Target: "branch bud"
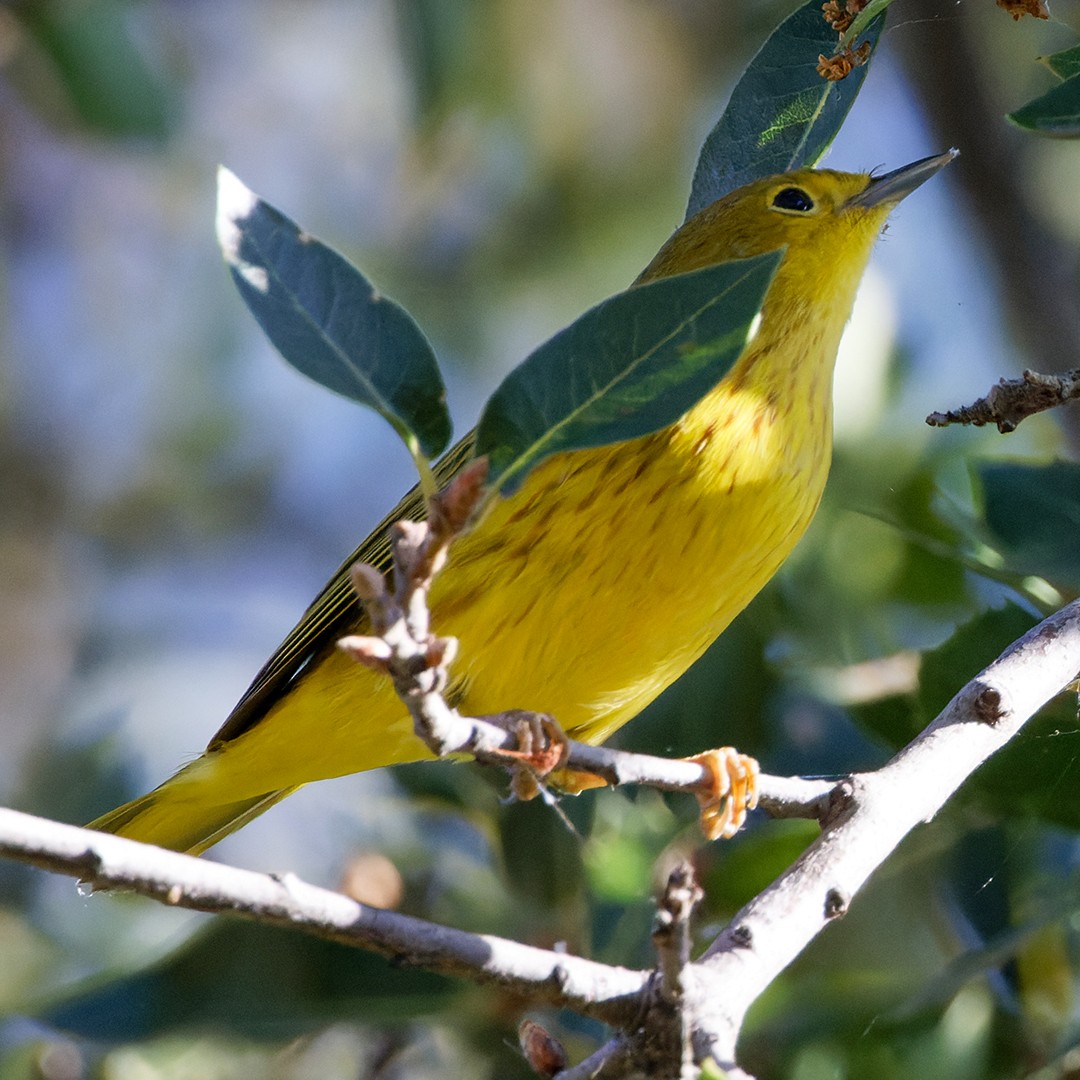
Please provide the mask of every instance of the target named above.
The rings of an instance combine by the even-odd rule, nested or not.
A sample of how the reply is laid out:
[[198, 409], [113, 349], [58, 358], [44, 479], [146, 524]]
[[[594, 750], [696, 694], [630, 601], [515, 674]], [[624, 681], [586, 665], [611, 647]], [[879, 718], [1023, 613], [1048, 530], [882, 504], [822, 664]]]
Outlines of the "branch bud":
[[392, 649], [383, 638], [363, 635], [349, 635], [338, 640], [338, 647], [354, 660], [371, 669], [384, 674], [389, 672], [389, 662], [392, 657]]
[[350, 570], [350, 580], [354, 591], [360, 600], [366, 604], [383, 600], [386, 595], [386, 586], [383, 574], [372, 565], [364, 563], [355, 563]]
[[541, 1026], [533, 1021], [525, 1019], [519, 1027], [519, 1044], [523, 1054], [531, 1068], [540, 1076], [549, 1080], [567, 1067], [568, 1060], [566, 1052], [562, 1045]]

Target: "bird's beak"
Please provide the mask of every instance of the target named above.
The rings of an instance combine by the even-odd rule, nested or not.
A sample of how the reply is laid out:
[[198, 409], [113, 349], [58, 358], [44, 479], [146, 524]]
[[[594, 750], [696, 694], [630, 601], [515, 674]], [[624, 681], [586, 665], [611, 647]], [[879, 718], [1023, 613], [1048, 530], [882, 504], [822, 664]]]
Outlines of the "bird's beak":
[[922, 159], [880, 176], [872, 177], [864, 190], [849, 200], [847, 206], [869, 208], [885, 204], [895, 204], [911, 193], [952, 161], [960, 152], [953, 148], [941, 154]]

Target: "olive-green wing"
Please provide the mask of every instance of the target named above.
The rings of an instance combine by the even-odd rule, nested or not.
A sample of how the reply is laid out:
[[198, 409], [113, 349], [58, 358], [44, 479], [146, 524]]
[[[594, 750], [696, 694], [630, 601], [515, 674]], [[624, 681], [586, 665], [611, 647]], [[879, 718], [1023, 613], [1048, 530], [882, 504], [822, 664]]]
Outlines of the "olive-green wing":
[[[209, 744], [208, 750], [214, 750], [256, 726], [269, 709], [303, 677], [311, 661], [347, 633], [355, 632], [359, 624], [366, 618], [351, 587], [350, 570], [356, 562], [365, 562], [386, 573], [391, 563], [388, 530], [393, 523], [402, 519], [419, 520], [423, 515], [423, 498], [418, 486], [411, 489], [344, 562], [313, 601], [299, 621], [265, 664]], [[471, 457], [475, 441], [475, 432], [470, 432], [434, 466], [434, 476], [441, 489]]]

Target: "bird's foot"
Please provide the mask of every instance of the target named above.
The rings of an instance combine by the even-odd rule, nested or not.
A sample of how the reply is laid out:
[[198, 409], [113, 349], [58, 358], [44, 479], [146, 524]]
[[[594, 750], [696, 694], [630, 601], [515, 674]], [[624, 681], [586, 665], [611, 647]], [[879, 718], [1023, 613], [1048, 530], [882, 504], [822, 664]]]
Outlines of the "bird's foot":
[[756, 807], [758, 799], [757, 781], [760, 769], [756, 759], [740, 753], [731, 747], [722, 747], [685, 759], [703, 765], [709, 773], [709, 778], [696, 794], [701, 810], [701, 827], [708, 840], [732, 838], [745, 822], [748, 812]]
[[511, 787], [514, 797], [520, 801], [530, 800], [541, 793], [544, 781], [565, 762], [568, 752], [568, 738], [554, 718], [546, 714], [517, 710], [513, 710], [496, 716], [488, 716], [484, 718], [513, 732], [517, 738], [518, 748], [514, 750], [504, 749], [495, 752], [492, 756], [504, 761], [510, 768], [512, 774]]

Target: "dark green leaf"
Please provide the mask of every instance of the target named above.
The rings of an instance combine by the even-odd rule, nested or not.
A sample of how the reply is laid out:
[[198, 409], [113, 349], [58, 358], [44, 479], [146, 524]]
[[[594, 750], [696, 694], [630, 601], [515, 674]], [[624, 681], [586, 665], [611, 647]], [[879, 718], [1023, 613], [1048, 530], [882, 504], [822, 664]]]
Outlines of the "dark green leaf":
[[789, 866], [820, 833], [817, 822], [788, 820], [768, 822], [761, 827], [742, 833], [730, 844], [713, 844], [702, 849], [695, 857], [695, 865], [707, 897], [705, 910], [711, 918], [727, 918], [749, 899], [764, 889]]
[[1056, 137], [1075, 137], [1080, 134], [1080, 75], [1075, 75], [1008, 115], [1007, 119], [1018, 126], [1036, 133]]
[[[581, 839], [543, 799], [537, 798], [529, 801], [509, 803], [500, 814], [498, 822], [502, 856], [508, 882], [523, 904], [529, 904], [552, 916], [558, 908], [579, 898], [585, 879]], [[594, 800], [563, 800], [563, 812], [570, 815], [583, 815], [586, 821], [595, 809]]]
[[982, 486], [985, 522], [1010, 568], [1020, 573], [1037, 575], [1074, 587], [1080, 587], [1080, 489], [1080, 465], [1066, 461], [1042, 465], [1007, 463], [982, 463], [975, 469]]
[[370, 282], [339, 254], [300, 230], [294, 222], [249, 191], [230, 171], [220, 169], [217, 226], [219, 243], [238, 289], [270, 340], [290, 364], [325, 387], [370, 407], [386, 418], [411, 447], [414, 440], [429, 459], [439, 455], [452, 433], [443, 384], [433, 350], [420, 329], [404, 309], [376, 291]]
[[[705, 141], [695, 170], [686, 219], [722, 196], [756, 179], [816, 164], [825, 153], [845, 119], [865, 79], [869, 64], [855, 69], [845, 79], [831, 83], [817, 74], [818, 55], [831, 55], [837, 43], [837, 35], [823, 18], [821, 0], [809, 0], [775, 30], [748, 66], [734, 90], [725, 111]], [[863, 40], [875, 48], [884, 23], [884, 14], [872, 22]]]
[[1031, 612], [1015, 604], [1009, 603], [1000, 608], [985, 611], [956, 630], [950, 638], [940, 646], [923, 655], [917, 696], [923, 724], [928, 724], [948, 703], [959, 690], [1005, 650], [1010, 644], [1029, 630], [1037, 620]]
[[893, 750], [898, 750], [912, 740], [925, 725], [913, 694], [896, 694], [884, 698], [850, 706], [848, 710], [857, 726], [866, 733], [882, 741]]
[[428, 760], [392, 766], [395, 781], [402, 787], [411, 803], [429, 808], [450, 808], [471, 813], [491, 814], [505, 795], [505, 777], [496, 770], [463, 762], [459, 763], [453, 768], [431, 768]]
[[963, 797], [1009, 821], [1022, 816], [1036, 817], [1072, 830], [1080, 830], [1080, 727], [1076, 694], [1064, 693], [1046, 705], [1010, 743], [982, 765], [962, 791]]
[[538, 462], [557, 452], [603, 445], [650, 434], [674, 422], [715, 386], [741, 353], [783, 252], [777, 251], [635, 286], [595, 306], [536, 350], [506, 378], [487, 403], [478, 427], [476, 453], [490, 459], [492, 483], [505, 493], [515, 488]]
[[895, 750], [905, 745], [933, 720], [959, 690], [1007, 647], [1031, 628], [1037, 620], [1031, 613], [1013, 603], [1000, 608], [985, 611], [955, 630], [949, 639], [923, 655], [919, 677], [919, 686], [915, 693], [892, 696], [849, 708], [850, 713], [863, 730], [883, 740]]
[[1063, 79], [1067, 79], [1080, 73], [1080, 45], [1045, 57], [1040, 58], [1050, 69], [1054, 74]]
[[[1011, 821], [1020, 816], [1034, 817], [1072, 829], [1080, 829], [1080, 726], [1075, 695], [1062, 694], [1042, 709], [1015, 738], [980, 767], [959, 793], [962, 803]], [[1031, 612], [1012, 603], [1001, 608], [987, 611], [957, 629], [947, 642], [924, 655], [917, 694], [857, 707], [851, 711], [861, 725], [887, 740], [896, 749], [908, 742], [946, 706], [953, 695], [1038, 621]]]

